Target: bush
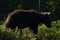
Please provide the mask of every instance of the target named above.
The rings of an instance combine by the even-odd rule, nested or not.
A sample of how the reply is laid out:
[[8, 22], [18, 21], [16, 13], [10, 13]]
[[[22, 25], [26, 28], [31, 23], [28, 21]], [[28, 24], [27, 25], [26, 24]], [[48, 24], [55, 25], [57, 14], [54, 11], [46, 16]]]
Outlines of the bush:
[[[0, 40], [35, 40], [36, 39], [33, 33], [28, 30], [28, 28], [26, 28], [22, 30], [22, 34], [20, 34], [20, 30], [17, 28], [14, 30], [12, 30], [9, 28], [4, 27], [6, 26], [0, 25]], [[21, 35], [21, 36], [20, 37], [20, 35]]]
[[[20, 34], [21, 30], [22, 29], [18, 29], [17, 27], [15, 28], [17, 29], [13, 30], [9, 28], [4, 27], [6, 26], [0, 25], [0, 40], [37, 40], [35, 39], [40, 40], [60, 40], [60, 27], [59, 29], [60, 24], [59, 26], [60, 22], [59, 20], [56, 21], [52, 22], [52, 28], [47, 28], [44, 24], [40, 25], [38, 25], [38, 31], [37, 35], [34, 35], [35, 34], [28, 29], [30, 28], [25, 28], [22, 30], [22, 34], [21, 32]], [[37, 36], [37, 39], [36, 37]]]

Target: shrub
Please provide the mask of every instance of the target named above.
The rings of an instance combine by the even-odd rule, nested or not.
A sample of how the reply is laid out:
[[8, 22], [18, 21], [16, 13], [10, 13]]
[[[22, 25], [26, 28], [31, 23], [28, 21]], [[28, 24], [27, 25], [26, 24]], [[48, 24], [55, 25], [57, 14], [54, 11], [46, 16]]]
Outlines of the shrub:
[[[52, 28], [47, 28], [44, 24], [38, 25], [38, 31], [37, 35], [34, 35], [35, 34], [28, 29], [30, 28], [26, 28], [22, 29], [22, 33], [20, 33], [21, 31], [21, 29], [18, 29], [17, 26], [15, 30], [13, 30], [9, 28], [4, 27], [6, 26], [0, 25], [0, 40], [37, 40], [35, 39], [40, 40], [60, 40], [60, 30], [59, 25], [60, 27], [60, 21], [58, 19], [57, 21], [53, 21], [52, 24]], [[36, 37], [37, 36], [37, 39]]]

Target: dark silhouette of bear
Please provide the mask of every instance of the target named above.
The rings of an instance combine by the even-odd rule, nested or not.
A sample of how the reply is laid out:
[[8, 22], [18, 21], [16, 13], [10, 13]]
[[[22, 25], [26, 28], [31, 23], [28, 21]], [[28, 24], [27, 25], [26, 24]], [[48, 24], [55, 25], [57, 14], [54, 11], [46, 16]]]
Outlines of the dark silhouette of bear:
[[[38, 24], [40, 23], [44, 23], [49, 29], [51, 26], [51, 21], [48, 14], [47, 13], [46, 11], [45, 13], [43, 12], [39, 13], [38, 11], [34, 10], [30, 10], [32, 9], [28, 10], [15, 10], [9, 14], [6, 20], [3, 24], [4, 25], [7, 27], [10, 27], [11, 29], [15, 29], [15, 28], [17, 25], [19, 29], [23, 29], [24, 28], [29, 27], [29, 29], [32, 29], [35, 35], [37, 32]], [[45, 14], [42, 14], [43, 13]]]

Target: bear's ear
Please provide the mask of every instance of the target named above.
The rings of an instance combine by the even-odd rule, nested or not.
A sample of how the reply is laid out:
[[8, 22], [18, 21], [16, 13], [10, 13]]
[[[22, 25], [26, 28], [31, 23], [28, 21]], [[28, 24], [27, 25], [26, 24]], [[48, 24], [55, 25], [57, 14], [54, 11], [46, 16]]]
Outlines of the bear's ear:
[[51, 12], [41, 12], [42, 15], [51, 15]]
[[51, 15], [51, 12], [47, 12], [47, 15]]

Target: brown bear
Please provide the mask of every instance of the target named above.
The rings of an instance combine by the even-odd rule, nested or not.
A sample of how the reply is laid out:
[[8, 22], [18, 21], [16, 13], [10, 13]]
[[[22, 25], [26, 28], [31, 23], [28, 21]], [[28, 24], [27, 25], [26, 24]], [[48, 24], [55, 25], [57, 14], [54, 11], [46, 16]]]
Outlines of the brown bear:
[[17, 25], [19, 29], [22, 29], [28, 27], [33, 30], [34, 34], [38, 33], [37, 32], [38, 24], [40, 23], [44, 23], [49, 29], [51, 26], [51, 22], [49, 14], [46, 14], [49, 12], [47, 12], [44, 14], [43, 15], [44, 12], [39, 13], [38, 11], [31, 9], [29, 10], [15, 10], [9, 14], [7, 18], [3, 24], [4, 25], [7, 27], [10, 27], [11, 29], [15, 29], [15, 28]]

